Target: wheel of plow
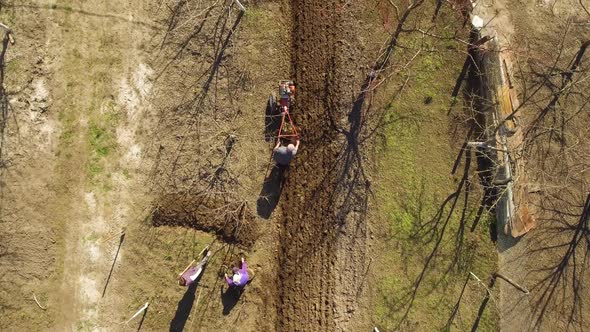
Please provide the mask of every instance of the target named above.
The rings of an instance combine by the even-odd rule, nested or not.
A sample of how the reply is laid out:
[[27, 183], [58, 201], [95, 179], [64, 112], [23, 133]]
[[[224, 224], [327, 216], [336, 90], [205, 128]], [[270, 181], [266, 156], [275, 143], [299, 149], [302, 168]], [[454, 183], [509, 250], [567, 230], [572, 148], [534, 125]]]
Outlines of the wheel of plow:
[[273, 95], [270, 95], [268, 100], [267, 107], [267, 114], [271, 114], [273, 115], [277, 113], [277, 105], [275, 99]]

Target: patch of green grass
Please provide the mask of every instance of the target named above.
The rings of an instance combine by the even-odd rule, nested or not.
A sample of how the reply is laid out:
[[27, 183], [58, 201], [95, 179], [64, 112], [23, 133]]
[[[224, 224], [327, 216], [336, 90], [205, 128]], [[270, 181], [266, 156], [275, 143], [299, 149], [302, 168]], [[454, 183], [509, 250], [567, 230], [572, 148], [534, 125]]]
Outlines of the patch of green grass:
[[102, 157], [108, 156], [113, 148], [113, 146], [110, 141], [108, 130], [106, 127], [96, 123], [91, 123], [89, 128], [90, 142], [92, 149], [97, 156]]
[[[448, 106], [463, 101], [450, 95], [463, 63], [464, 55], [448, 47], [447, 41], [431, 41], [425, 44], [425, 51], [416, 58], [410, 70], [409, 79], [402, 95], [394, 100], [390, 99], [400, 82], [392, 82], [380, 92], [389, 113], [386, 117], [387, 123], [377, 161], [377, 207], [383, 242], [379, 249], [380, 257], [376, 259], [374, 270], [388, 272], [377, 276], [374, 294], [375, 307], [373, 319], [382, 330], [399, 330], [434, 331], [444, 329], [470, 271], [485, 279], [496, 269], [497, 252], [488, 235], [490, 219], [481, 220], [475, 232], [469, 232], [480, 203], [481, 193], [475, 173], [476, 163], [473, 158], [470, 169], [472, 187], [466, 199], [465, 188], [456, 196], [452, 195], [459, 186], [465, 158], [454, 176], [450, 174], [465, 133], [455, 134], [455, 141], [450, 137], [456, 125], [447, 114]], [[470, 280], [462, 299], [457, 318], [453, 319], [452, 329], [469, 331], [485, 294], [475, 281]], [[481, 319], [480, 330], [494, 330], [497, 316], [491, 303]], [[404, 45], [420, 44], [422, 40], [402, 41]]]
[[[402, 131], [391, 128], [387, 131], [388, 139], [394, 139], [398, 142], [385, 147], [382, 154], [384, 161], [380, 165], [383, 178], [378, 189], [380, 212], [389, 228], [382, 258], [379, 265], [392, 271], [378, 281], [377, 291], [384, 301], [377, 301], [376, 319], [387, 330], [397, 328], [407, 308], [411, 306], [404, 323], [422, 330], [437, 330], [443, 327], [451, 312], [450, 304], [456, 301], [463, 282], [470, 270], [481, 276], [488, 276], [495, 268], [495, 249], [487, 236], [487, 227], [480, 225], [475, 233], [470, 233], [468, 227], [463, 225], [462, 245], [458, 248], [458, 240], [464, 195], [459, 196], [454, 210], [450, 217], [452, 200], [447, 205], [442, 204], [457, 187], [457, 182], [447, 175], [453, 163], [453, 149], [440, 150], [440, 136], [433, 134], [433, 127], [444, 122], [434, 122], [429, 125], [421, 125], [422, 130], [409, 133], [414, 135], [401, 136]], [[465, 303], [461, 308], [461, 313], [470, 320], [474, 319], [482, 294], [474, 290], [465, 295]], [[470, 226], [478, 206], [479, 199], [473, 192], [466, 208], [466, 225]], [[493, 326], [495, 319], [490, 309], [483, 318], [487, 325]], [[413, 294], [416, 285], [420, 285], [417, 292]]]
[[66, 12], [70, 12], [74, 9], [71, 6], [65, 5], [52, 4], [48, 7], [51, 9], [58, 10], [62, 10]]
[[[245, 30], [246, 29], [256, 36], [269, 36], [274, 36], [280, 28], [280, 23], [278, 20], [277, 13], [267, 8], [257, 6], [253, 6], [245, 12], [243, 25]], [[259, 41], [261, 42], [268, 43], [263, 38]]]
[[93, 178], [97, 175], [103, 172], [103, 168], [96, 162], [91, 162], [88, 167], [88, 170], [91, 178]]
[[84, 239], [89, 242], [93, 242], [97, 240], [98, 240], [99, 236], [96, 232], [93, 232]]
[[250, 6], [244, 15], [240, 28], [244, 36], [249, 36], [240, 41], [240, 57], [247, 65], [250, 70], [252, 76], [262, 75], [262, 72], [267, 71], [270, 67], [275, 66], [279, 67], [283, 65], [280, 60], [287, 51], [284, 47], [284, 40], [288, 40], [289, 36], [289, 29], [284, 29], [285, 23], [280, 7], [277, 3], [268, 2], [257, 5]]
[[[118, 144], [116, 138], [116, 129], [119, 119], [118, 114], [113, 107], [107, 105], [102, 112], [95, 112], [89, 123], [88, 130], [88, 134], [89, 156], [87, 168], [88, 172], [88, 176], [91, 181], [96, 180], [100, 175], [104, 173], [107, 168], [107, 162], [109, 157], [117, 150]], [[108, 190], [109, 185], [106, 181], [103, 188]], [[108, 180], [110, 172], [103, 176]]]
[[70, 148], [74, 142], [76, 135], [78, 131], [78, 119], [71, 106], [67, 105], [58, 112], [58, 120], [60, 121], [62, 128], [59, 138], [59, 145], [58, 154], [65, 153], [66, 156], [71, 155], [69, 154]]
[[0, 13], [0, 22], [1, 22], [8, 26], [12, 28], [14, 28], [15, 20], [15, 13], [13, 8], [2, 6], [2, 10]]
[[88, 320], [82, 320], [78, 322], [76, 326], [76, 331], [84, 332], [89, 331], [93, 331], [96, 326], [95, 325], [92, 321]]
[[19, 72], [24, 71], [23, 64], [23, 62], [21, 58], [15, 58], [9, 61], [6, 61], [5, 66], [5, 71], [8, 72]]

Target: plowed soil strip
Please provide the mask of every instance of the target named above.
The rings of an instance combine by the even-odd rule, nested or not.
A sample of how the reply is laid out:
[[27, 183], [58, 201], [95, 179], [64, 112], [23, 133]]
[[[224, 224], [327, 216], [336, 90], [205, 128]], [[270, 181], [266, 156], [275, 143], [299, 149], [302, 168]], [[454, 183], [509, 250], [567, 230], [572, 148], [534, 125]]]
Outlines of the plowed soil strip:
[[339, 270], [338, 243], [337, 235], [348, 214], [341, 214], [342, 200], [338, 191], [342, 173], [334, 170], [343, 147], [336, 140], [337, 132], [331, 119], [339, 119], [346, 114], [346, 105], [339, 104], [346, 72], [340, 66], [339, 56], [347, 31], [343, 26], [338, 10], [341, 6], [338, 1], [292, 1], [293, 34], [292, 39], [292, 76], [298, 84], [297, 103], [293, 111], [296, 121], [301, 129], [302, 141], [299, 153], [288, 172], [282, 204], [284, 216], [281, 230], [279, 288], [279, 319], [277, 331], [333, 331], [338, 329], [337, 319], [339, 315], [338, 304], [338, 285], [341, 281], [335, 273]]

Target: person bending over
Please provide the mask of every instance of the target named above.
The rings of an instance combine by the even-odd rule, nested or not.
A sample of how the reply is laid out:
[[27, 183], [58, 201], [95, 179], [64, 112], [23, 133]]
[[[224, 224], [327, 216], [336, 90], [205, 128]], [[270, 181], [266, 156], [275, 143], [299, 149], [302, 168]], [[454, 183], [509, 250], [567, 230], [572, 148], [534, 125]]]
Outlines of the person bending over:
[[247, 265], [244, 258], [242, 256], [241, 261], [241, 266], [240, 268], [234, 267], [233, 270], [233, 274], [231, 278], [229, 277], [227, 273], [225, 273], [225, 280], [229, 286], [233, 286], [242, 287], [246, 285], [249, 280], [249, 277], [247, 269]]

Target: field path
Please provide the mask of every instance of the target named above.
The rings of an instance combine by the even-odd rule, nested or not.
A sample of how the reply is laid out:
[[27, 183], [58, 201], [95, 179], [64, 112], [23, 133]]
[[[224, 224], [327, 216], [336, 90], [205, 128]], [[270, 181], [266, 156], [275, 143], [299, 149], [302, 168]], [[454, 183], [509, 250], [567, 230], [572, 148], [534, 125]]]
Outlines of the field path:
[[58, 138], [57, 157], [52, 183], [55, 193], [48, 203], [50, 207], [47, 217], [62, 228], [63, 239], [63, 267], [57, 328], [65, 330], [91, 330], [111, 326], [118, 322], [113, 313], [116, 309], [116, 301], [109, 299], [108, 282], [114, 282], [117, 267], [124, 258], [124, 245], [119, 252], [119, 233], [129, 220], [130, 186], [129, 172], [138, 167], [141, 159], [141, 147], [134, 142], [137, 128], [137, 114], [150, 90], [149, 78], [151, 71], [146, 65], [139, 62], [139, 48], [142, 36], [147, 36], [144, 23], [137, 21], [142, 1], [133, 1], [124, 4], [101, 0], [97, 1], [59, 1], [55, 2], [39, 1], [37, 6], [51, 13], [47, 28], [47, 48], [50, 58], [55, 59], [51, 66], [51, 78], [48, 86], [53, 102], [51, 109], [57, 116], [61, 132]]

